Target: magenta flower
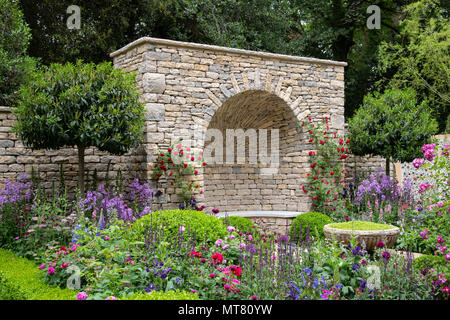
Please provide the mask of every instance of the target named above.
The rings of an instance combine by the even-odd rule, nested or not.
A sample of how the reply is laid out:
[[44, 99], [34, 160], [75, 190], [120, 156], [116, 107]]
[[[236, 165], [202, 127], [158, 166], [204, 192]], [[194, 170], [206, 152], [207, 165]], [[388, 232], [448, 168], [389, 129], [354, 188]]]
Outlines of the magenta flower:
[[431, 150], [427, 150], [424, 154], [424, 158], [429, 161], [431, 162], [434, 159], [435, 155], [433, 151]]
[[209, 276], [210, 278], [214, 278], [216, 275], [213, 273], [212, 272]]
[[55, 273], [55, 269], [53, 267], [49, 267], [47, 271], [48, 274], [54, 274]]
[[390, 257], [390, 253], [388, 251], [384, 251], [382, 254], [382, 256], [385, 260], [387, 263]]
[[258, 297], [256, 296], [252, 296], [251, 299], [254, 300], [258, 300]]
[[119, 300], [117, 298], [113, 296], [110, 296], [105, 299], [106, 300]]
[[423, 228], [425, 229], [421, 232], [420, 233], [420, 237], [423, 239], [428, 239], [429, 237], [427, 235], [428, 232], [426, 228]]
[[223, 240], [221, 239], [217, 239], [215, 243], [216, 246], [220, 246], [223, 242]]
[[439, 235], [437, 239], [437, 242], [441, 244], [444, 242], [444, 241], [441, 235]]
[[231, 233], [231, 232], [235, 231], [235, 228], [232, 226], [228, 226], [227, 229], [227, 231]]
[[424, 164], [425, 160], [426, 159], [420, 158], [416, 158], [418, 159], [414, 159], [412, 162], [412, 163], [415, 168], [419, 168], [420, 166]]
[[379, 241], [376, 246], [379, 248], [383, 248], [385, 246], [384, 242], [380, 241]]
[[226, 245], [222, 247], [223, 250], [227, 250], [230, 246], [229, 244]]
[[77, 300], [86, 300], [88, 296], [86, 292], [79, 292], [77, 295]]
[[448, 253], [445, 255], [445, 259], [448, 261], [450, 261], [450, 253]]
[[45, 267], [45, 263], [42, 263], [39, 267], [40, 271], [41, 270]]
[[421, 184], [419, 187], [419, 188], [421, 192], [425, 192], [427, 190], [431, 187], [433, 186], [427, 183], [423, 183], [425, 184]]

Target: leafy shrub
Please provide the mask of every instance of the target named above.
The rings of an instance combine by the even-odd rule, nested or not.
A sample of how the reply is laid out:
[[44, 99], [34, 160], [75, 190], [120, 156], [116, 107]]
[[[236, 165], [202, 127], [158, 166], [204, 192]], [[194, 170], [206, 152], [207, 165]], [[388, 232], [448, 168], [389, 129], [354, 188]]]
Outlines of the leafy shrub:
[[307, 174], [307, 185], [302, 186], [303, 192], [311, 197], [313, 210], [325, 213], [336, 220], [343, 218], [342, 213], [348, 205], [346, 201], [340, 196], [343, 186], [344, 181], [343, 176], [344, 171], [342, 164], [348, 156], [349, 150], [348, 148], [349, 140], [339, 136], [334, 132], [330, 131], [329, 120], [326, 116], [320, 124], [314, 124], [311, 117], [307, 117], [300, 125], [309, 138], [308, 142], [314, 150], [309, 152], [309, 160], [311, 172]]
[[20, 257], [9, 251], [0, 248], [0, 300], [68, 300], [75, 299], [76, 293], [71, 290], [48, 286], [39, 277], [40, 270], [38, 268], [36, 264], [29, 260]]
[[349, 134], [352, 153], [356, 155], [375, 155], [384, 157], [386, 160], [386, 174], [389, 175], [389, 161], [393, 161], [408, 162], [420, 155], [420, 147], [427, 142], [430, 137], [437, 132], [438, 126], [436, 121], [430, 113], [430, 109], [424, 100], [419, 105], [416, 92], [412, 89], [404, 90], [392, 89], [386, 90], [383, 94], [376, 92], [365, 96], [363, 104], [349, 121]]
[[91, 63], [85, 64], [78, 60], [76, 64], [68, 63], [64, 65], [54, 64], [33, 73], [32, 79], [20, 88], [20, 98], [17, 107], [13, 111], [17, 118], [17, 122], [13, 128], [25, 145], [34, 149], [58, 149], [65, 147], [77, 146], [78, 152], [78, 179], [80, 191], [84, 194], [84, 163], [85, 149], [91, 146], [118, 156], [125, 153], [131, 148], [139, 145], [143, 138], [142, 128], [145, 121], [143, 104], [140, 102], [134, 74], [128, 74], [121, 70], [116, 70], [108, 61], [97, 65]]
[[147, 215], [138, 220], [135, 221], [130, 229], [129, 234], [130, 240], [134, 240], [143, 241], [145, 233], [149, 228], [162, 228], [165, 238], [175, 238], [180, 232], [179, 228], [184, 227], [186, 231], [184, 232], [195, 232], [195, 236], [197, 243], [201, 244], [205, 240], [210, 243], [214, 242], [219, 238], [224, 237], [227, 233], [226, 227], [224, 225], [220, 220], [215, 217], [207, 215], [202, 211], [190, 210], [175, 210], [171, 210], [157, 211]]
[[297, 216], [293, 221], [291, 227], [290, 233], [291, 237], [298, 240], [305, 239], [307, 232], [308, 227], [309, 229], [309, 234], [314, 236], [317, 234], [322, 240], [324, 237], [324, 233], [323, 228], [325, 225], [334, 222], [331, 218], [324, 214], [319, 212], [308, 212]]
[[416, 269], [420, 271], [432, 269], [439, 269], [440, 272], [448, 274], [450, 273], [450, 266], [446, 259], [445, 260], [445, 256], [431, 255], [424, 255], [419, 257], [414, 260], [413, 265]]
[[236, 230], [240, 232], [245, 233], [253, 231], [255, 225], [254, 224], [252, 220], [248, 218], [236, 216], [230, 216], [228, 217], [219, 219], [227, 226], [231, 225], [236, 228]]
[[31, 37], [30, 29], [24, 20], [23, 14], [19, 9], [18, 2], [7, 0], [0, 0], [0, 28], [1, 32], [0, 43], [0, 105], [11, 105], [15, 104], [16, 92], [20, 85], [25, 82], [29, 78], [36, 63], [35, 60], [27, 56], [26, 53]]
[[189, 292], [177, 290], [164, 292], [157, 291], [153, 291], [149, 293], [135, 293], [127, 297], [122, 298], [119, 300], [199, 300], [198, 294]]

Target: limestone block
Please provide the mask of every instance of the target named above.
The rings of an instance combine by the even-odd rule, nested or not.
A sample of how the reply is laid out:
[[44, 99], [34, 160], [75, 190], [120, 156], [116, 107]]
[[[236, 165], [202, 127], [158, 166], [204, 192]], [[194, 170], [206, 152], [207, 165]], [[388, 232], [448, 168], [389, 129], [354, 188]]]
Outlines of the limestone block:
[[162, 93], [164, 92], [166, 88], [165, 75], [156, 73], [145, 73], [143, 76], [143, 88], [144, 92], [149, 93]]

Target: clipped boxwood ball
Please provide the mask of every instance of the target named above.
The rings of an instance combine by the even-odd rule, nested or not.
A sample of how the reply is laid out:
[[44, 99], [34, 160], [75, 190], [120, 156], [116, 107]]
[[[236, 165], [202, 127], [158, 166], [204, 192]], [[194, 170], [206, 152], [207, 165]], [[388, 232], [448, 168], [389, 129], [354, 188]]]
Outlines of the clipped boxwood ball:
[[255, 231], [255, 227], [254, 229], [255, 224], [254, 223], [251, 219], [243, 217], [235, 216], [230, 216], [225, 219], [226, 218], [220, 218], [220, 219], [225, 225], [226, 226], [230, 226], [230, 225], [236, 228], [236, 231], [244, 233]]
[[128, 240], [143, 241], [145, 238], [145, 232], [150, 228], [163, 230], [165, 240], [166, 239], [173, 239], [180, 234], [180, 227], [184, 228], [186, 233], [189, 232], [195, 232], [196, 241], [200, 246], [205, 240], [210, 244], [214, 242], [219, 238], [225, 237], [227, 233], [226, 227], [220, 220], [213, 216], [206, 215], [203, 211], [189, 210], [180, 210], [170, 210], [156, 211], [142, 217], [134, 222], [128, 233]]
[[324, 214], [319, 212], [308, 212], [297, 216], [293, 221], [291, 226], [290, 235], [291, 238], [297, 241], [305, 239], [307, 232], [309, 226], [309, 236], [314, 236], [318, 235], [321, 239], [325, 238], [323, 228], [325, 225], [334, 222], [331, 218]]

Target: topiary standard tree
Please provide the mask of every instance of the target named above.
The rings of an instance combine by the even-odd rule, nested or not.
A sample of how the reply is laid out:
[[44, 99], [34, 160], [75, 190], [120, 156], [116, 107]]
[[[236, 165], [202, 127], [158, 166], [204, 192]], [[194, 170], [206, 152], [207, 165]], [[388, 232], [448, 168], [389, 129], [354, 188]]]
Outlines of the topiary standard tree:
[[106, 62], [96, 65], [92, 63], [85, 64], [78, 60], [76, 64], [53, 64], [46, 68], [35, 72], [29, 82], [20, 88], [20, 96], [18, 106], [13, 111], [17, 118], [17, 122], [14, 129], [24, 144], [32, 149], [57, 149], [67, 146], [76, 146], [78, 150], [78, 161], [79, 165], [78, 180], [79, 191], [84, 195], [84, 159], [85, 149], [89, 147], [95, 147], [102, 151], [106, 151], [116, 155], [121, 155], [139, 144], [143, 139], [144, 108], [139, 99], [134, 75], [115, 69], [111, 64]]
[[403, 162], [408, 162], [419, 156], [421, 152], [421, 146], [429, 140], [431, 136], [438, 131], [438, 125], [436, 121], [432, 116], [425, 100], [418, 105], [415, 91], [411, 89], [405, 90], [392, 89], [386, 90], [383, 94], [376, 92], [373, 94], [368, 94], [364, 99], [363, 105], [359, 108], [354, 117], [349, 120], [349, 134], [351, 150], [356, 155], [377, 155], [386, 158], [386, 174], [389, 175], [389, 164], [390, 160]]

